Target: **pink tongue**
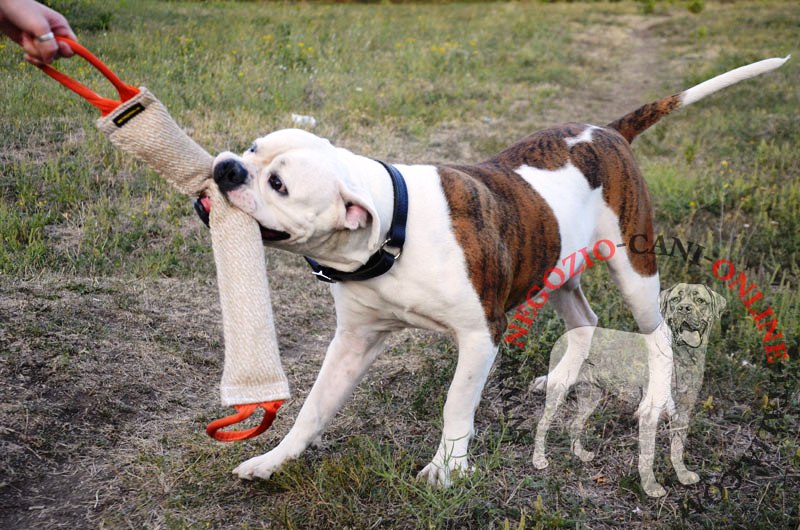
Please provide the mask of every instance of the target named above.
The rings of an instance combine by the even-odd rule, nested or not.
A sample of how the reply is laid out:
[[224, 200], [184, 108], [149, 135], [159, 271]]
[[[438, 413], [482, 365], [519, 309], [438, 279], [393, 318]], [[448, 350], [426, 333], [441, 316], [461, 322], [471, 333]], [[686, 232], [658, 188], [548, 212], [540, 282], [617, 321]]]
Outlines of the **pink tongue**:
[[682, 339], [685, 343], [691, 347], [695, 348], [700, 346], [702, 340], [701, 335], [699, 331], [683, 330], [680, 335]]

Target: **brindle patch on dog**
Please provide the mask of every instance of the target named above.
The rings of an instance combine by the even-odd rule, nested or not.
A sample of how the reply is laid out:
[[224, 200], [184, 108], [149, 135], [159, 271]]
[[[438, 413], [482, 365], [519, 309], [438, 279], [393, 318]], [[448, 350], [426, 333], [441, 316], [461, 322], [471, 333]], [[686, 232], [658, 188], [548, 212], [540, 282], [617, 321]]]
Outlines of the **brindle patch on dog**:
[[676, 94], [642, 106], [633, 112], [611, 123], [608, 127], [617, 130], [626, 140], [630, 144], [636, 136], [660, 120], [661, 118], [677, 108], [681, 105], [681, 94]]
[[483, 304], [484, 311], [491, 327], [493, 342], [498, 345], [507, 326], [505, 311], [522, 302], [531, 286], [542, 281], [545, 272], [557, 263], [561, 246], [557, 220], [549, 206], [522, 178], [506, 166], [495, 165], [491, 161], [477, 166], [439, 167], [439, 173], [457, 240], [463, 249], [471, 281]]
[[[636, 234], [644, 234], [648, 244], [653, 241], [652, 209], [650, 197], [645, 181], [634, 159], [627, 141], [618, 132], [604, 128], [595, 128], [593, 132], [591, 142], [576, 143], [571, 149], [570, 154], [571, 161], [584, 175], [590, 184], [598, 183], [603, 186], [604, 201], [618, 217], [621, 231], [625, 244]], [[635, 253], [626, 247], [627, 256], [636, 272], [643, 276], [651, 276], [657, 272], [655, 254]]]
[[536, 132], [523, 139], [516, 144], [506, 149], [485, 163], [515, 170], [524, 165], [539, 169], [552, 171], [562, 168], [570, 159], [570, 153], [565, 139], [576, 137], [587, 128], [585, 124], [570, 123], [561, 126]]
[[[648, 243], [653, 242], [652, 207], [647, 187], [630, 150], [630, 146], [622, 136], [614, 130], [598, 127], [592, 129], [591, 141], [574, 142], [570, 148], [567, 139], [579, 137], [589, 125], [572, 123], [534, 133], [489, 161], [500, 167], [518, 168], [525, 165], [539, 169], [555, 171], [570, 162], [581, 171], [592, 189], [603, 186], [604, 200], [619, 218], [621, 232], [625, 243], [636, 234], [644, 234]], [[651, 276], [657, 272], [655, 255], [642, 253], [636, 254], [627, 248], [627, 255], [633, 267], [640, 275]]]
[[[495, 157], [475, 166], [440, 166], [438, 170], [458, 242], [464, 250], [471, 281], [481, 299], [496, 342], [500, 340], [507, 324], [504, 312], [523, 301], [530, 288], [542, 281], [545, 272], [556, 265], [561, 250], [558, 223], [549, 205], [515, 170], [523, 166], [553, 171], [563, 167], [570, 162], [581, 171], [592, 189], [603, 186], [604, 200], [619, 218], [620, 230], [626, 243], [634, 234], [644, 234], [647, 242], [653, 241], [652, 208], [648, 191], [625, 138], [615, 131], [598, 127], [593, 129], [590, 140], [568, 144], [566, 140], [580, 135], [589, 126], [581, 124], [569, 124], [535, 133]], [[651, 276], [657, 272], [655, 256], [647, 253], [637, 254], [626, 248], [627, 255], [634, 269], [643, 276]], [[490, 248], [486, 242], [497, 241], [498, 245]]]

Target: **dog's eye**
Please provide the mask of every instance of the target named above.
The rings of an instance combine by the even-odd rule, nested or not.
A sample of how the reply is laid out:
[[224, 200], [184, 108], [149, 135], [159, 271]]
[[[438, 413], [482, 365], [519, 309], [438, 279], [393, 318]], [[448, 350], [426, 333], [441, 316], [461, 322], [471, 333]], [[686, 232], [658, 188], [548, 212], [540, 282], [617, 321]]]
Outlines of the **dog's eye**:
[[706, 304], [706, 301], [703, 299], [699, 297], [697, 297], [696, 296], [695, 301], [698, 305], [702, 305]]
[[257, 146], [254, 142], [248, 150], [248, 152], [253, 153], [255, 153], [257, 148]]
[[273, 173], [269, 177], [268, 182], [271, 187], [281, 195], [287, 195], [288, 192], [284, 184], [281, 179], [278, 175]]

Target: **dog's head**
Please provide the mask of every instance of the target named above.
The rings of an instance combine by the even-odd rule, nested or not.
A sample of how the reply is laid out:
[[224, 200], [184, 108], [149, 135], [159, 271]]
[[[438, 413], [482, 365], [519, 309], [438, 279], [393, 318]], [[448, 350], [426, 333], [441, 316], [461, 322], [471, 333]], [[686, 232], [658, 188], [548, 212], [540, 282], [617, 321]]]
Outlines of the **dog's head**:
[[726, 300], [720, 295], [704, 285], [679, 283], [668, 289], [663, 290], [659, 296], [659, 300], [662, 314], [671, 330], [676, 344], [696, 348], [707, 345], [707, 340], [714, 320], [719, 318], [726, 305]]
[[380, 226], [374, 204], [369, 194], [351, 179], [350, 169], [344, 160], [341, 150], [334, 148], [329, 141], [302, 130], [288, 129], [274, 132], [255, 141], [251, 147], [240, 156], [229, 152], [223, 152], [216, 157], [213, 167], [213, 177], [218, 186], [232, 204], [254, 217], [262, 227], [262, 237], [267, 244], [302, 254], [323, 258], [333, 265], [347, 269], [362, 264], [365, 260], [356, 249], [370, 249], [376, 247], [380, 234]]

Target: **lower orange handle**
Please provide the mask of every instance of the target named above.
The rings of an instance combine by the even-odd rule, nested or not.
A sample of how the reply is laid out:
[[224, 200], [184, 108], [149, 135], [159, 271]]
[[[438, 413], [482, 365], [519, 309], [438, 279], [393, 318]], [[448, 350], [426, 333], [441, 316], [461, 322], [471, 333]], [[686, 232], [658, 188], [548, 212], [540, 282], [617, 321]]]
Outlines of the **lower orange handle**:
[[[271, 425], [276, 416], [277, 411], [284, 402], [283, 400], [276, 401], [239, 405], [234, 406], [238, 413], [214, 421], [209, 424], [206, 429], [206, 433], [213, 438], [219, 441], [224, 442], [239, 441], [255, 437], [267, 430]], [[257, 408], [264, 408], [264, 416], [261, 423], [256, 427], [239, 431], [221, 431], [220, 429], [243, 421], [251, 416]]]

